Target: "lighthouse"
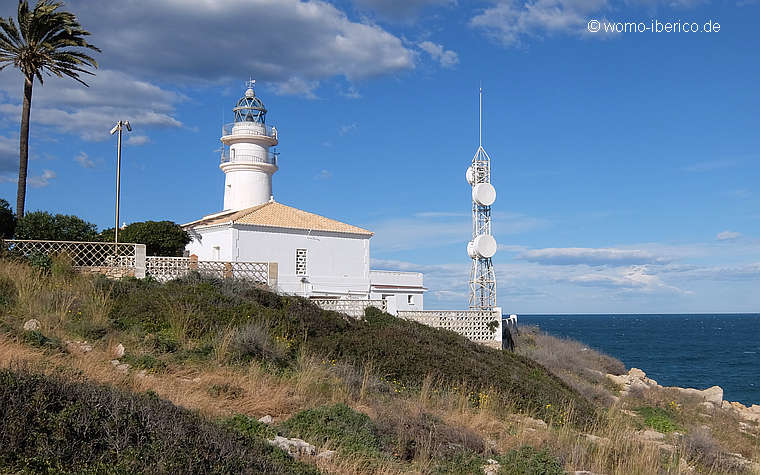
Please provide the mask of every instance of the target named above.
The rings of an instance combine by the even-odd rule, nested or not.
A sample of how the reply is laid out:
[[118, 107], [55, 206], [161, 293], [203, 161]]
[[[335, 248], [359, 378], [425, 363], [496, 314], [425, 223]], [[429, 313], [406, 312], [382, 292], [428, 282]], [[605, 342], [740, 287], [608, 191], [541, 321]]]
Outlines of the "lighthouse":
[[269, 148], [278, 145], [277, 128], [266, 123], [267, 110], [259, 97], [255, 93], [255, 80], [247, 82], [247, 89], [234, 108], [234, 123], [223, 125], [221, 138], [222, 148], [220, 169], [225, 173], [224, 210], [239, 210], [267, 203], [272, 197], [272, 175], [278, 170], [277, 157]]

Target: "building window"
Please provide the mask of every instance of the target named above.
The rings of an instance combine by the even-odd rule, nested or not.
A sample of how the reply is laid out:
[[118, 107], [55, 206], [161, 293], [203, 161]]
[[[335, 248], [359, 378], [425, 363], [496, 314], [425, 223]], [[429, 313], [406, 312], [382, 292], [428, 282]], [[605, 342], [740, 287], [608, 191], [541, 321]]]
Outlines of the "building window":
[[303, 276], [307, 275], [307, 249], [296, 249], [295, 274], [298, 275], [303, 275]]
[[414, 302], [413, 295], [407, 295], [408, 305], [414, 305]]
[[219, 261], [220, 259], [220, 246], [215, 246], [212, 248], [213, 252], [212, 259], [216, 261]]

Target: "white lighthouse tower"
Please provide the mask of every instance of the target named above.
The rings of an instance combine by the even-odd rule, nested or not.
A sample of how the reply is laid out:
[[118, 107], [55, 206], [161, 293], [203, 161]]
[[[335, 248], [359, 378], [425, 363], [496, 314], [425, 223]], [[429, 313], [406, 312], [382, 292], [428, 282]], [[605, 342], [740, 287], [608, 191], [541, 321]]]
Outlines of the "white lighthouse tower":
[[237, 103], [234, 109], [234, 123], [223, 125], [221, 141], [223, 145], [220, 168], [225, 174], [224, 210], [240, 210], [268, 202], [272, 196], [272, 175], [278, 170], [276, 154], [270, 151], [270, 147], [278, 144], [277, 129], [266, 124], [266, 108], [254, 92], [255, 80], [247, 82], [247, 88], [243, 96]]

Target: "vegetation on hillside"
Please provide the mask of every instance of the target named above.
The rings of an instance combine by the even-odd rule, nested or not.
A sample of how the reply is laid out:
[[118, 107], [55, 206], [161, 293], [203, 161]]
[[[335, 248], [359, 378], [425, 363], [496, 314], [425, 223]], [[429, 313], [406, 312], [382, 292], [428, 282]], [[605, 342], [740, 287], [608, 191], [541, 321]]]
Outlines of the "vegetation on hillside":
[[40, 473], [250, 473], [308, 474], [317, 472], [313, 467], [291, 460], [284, 452], [274, 448], [261, 439], [247, 438], [150, 394], [130, 394], [115, 388], [54, 376], [38, 374], [25, 367], [0, 370], [0, 454], [0, 470]]
[[[52, 376], [51, 396], [59, 384], [88, 385], [95, 381], [98, 395], [113, 385], [136, 405], [156, 403], [146, 392], [164, 399], [158, 408], [176, 416], [179, 425], [191, 420], [216, 434], [232, 434], [255, 454], [273, 436], [300, 437], [317, 446], [317, 451], [336, 450], [334, 458], [304, 459], [326, 473], [481, 473], [490, 460], [499, 464], [499, 473], [557, 473], [561, 470], [589, 470], [600, 473], [676, 473], [691, 467], [713, 474], [746, 470], [746, 462], [728, 452], [739, 452], [748, 458], [759, 458], [757, 426], [743, 425], [721, 407], [706, 411], [700, 401], [688, 401], [666, 392], [633, 392], [623, 398], [602, 373], [624, 371], [619, 362], [575, 343], [522, 328], [516, 355], [477, 346], [451, 333], [405, 322], [373, 310], [361, 321], [315, 307], [308, 300], [275, 294], [242, 282], [201, 279], [197, 276], [168, 283], [130, 279], [116, 281], [74, 273], [64, 260], [54, 258], [50, 266], [40, 268], [9, 260], [0, 261], [0, 368], [14, 365], [13, 360], [32, 361], [39, 372], [23, 374], [23, 386]], [[86, 412], [94, 400], [88, 396], [63, 402], [47, 420], [91, 420], [66, 406]], [[137, 432], [161, 447], [172, 446], [163, 428], [141, 426]], [[76, 470], [64, 448], [40, 456], [63, 469]], [[27, 459], [0, 459], [0, 471], [34, 470]], [[98, 457], [111, 458], [110, 446], [104, 443], [78, 463], [94, 468]], [[127, 350], [114, 367], [111, 362], [117, 342]], [[207, 446], [196, 448], [206, 465], [214, 463]], [[21, 327], [31, 318], [39, 319], [39, 328], [28, 332]], [[639, 437], [647, 431], [662, 431], [660, 440]], [[263, 414], [275, 417], [272, 424], [257, 422]], [[197, 410], [190, 414], [167, 402]], [[75, 433], [63, 431], [61, 441]], [[90, 394], [77, 388], [72, 394]]]

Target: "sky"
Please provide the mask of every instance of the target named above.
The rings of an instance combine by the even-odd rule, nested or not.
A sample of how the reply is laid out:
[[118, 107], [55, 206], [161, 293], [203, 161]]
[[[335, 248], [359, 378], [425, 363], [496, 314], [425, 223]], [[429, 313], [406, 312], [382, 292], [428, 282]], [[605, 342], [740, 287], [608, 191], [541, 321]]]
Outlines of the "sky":
[[[221, 124], [232, 121], [232, 109], [251, 77], [279, 132], [279, 169], [272, 181], [276, 201], [372, 230], [372, 268], [425, 272], [425, 309], [466, 308], [470, 265], [465, 246], [471, 237], [471, 189], [463, 176], [478, 146], [478, 87], [484, 88], [484, 146], [492, 160], [492, 181], [497, 191], [492, 228], [500, 248], [493, 260], [497, 278], [497, 303], [508, 313], [760, 312], [760, 162], [760, 41], [757, 31], [759, 0], [488, 0], [307, 0], [125, 0], [118, 2], [70, 1], [65, 4], [91, 33], [99, 67], [86, 88], [69, 79], [47, 78], [33, 90], [27, 209], [74, 214], [105, 228], [114, 225], [116, 141], [108, 132], [120, 118], [133, 124], [123, 146], [121, 221], [167, 220], [185, 223], [222, 209], [224, 177], [218, 166]], [[0, 196], [15, 205], [22, 78], [12, 67], [0, 71]], [[15, 16], [14, 1], [0, 5], [0, 16]]]

